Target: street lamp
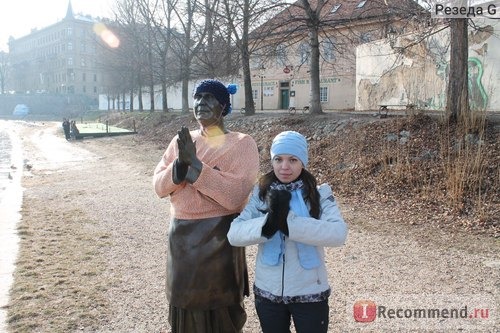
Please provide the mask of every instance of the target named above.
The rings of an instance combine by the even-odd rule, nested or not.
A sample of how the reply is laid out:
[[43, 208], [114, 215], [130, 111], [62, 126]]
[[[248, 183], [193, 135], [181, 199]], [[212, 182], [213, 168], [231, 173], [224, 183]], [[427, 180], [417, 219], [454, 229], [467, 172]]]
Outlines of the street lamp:
[[265, 68], [263, 64], [262, 64], [260, 68], [261, 90], [260, 99], [261, 97], [261, 111], [263, 111], [263, 81]]

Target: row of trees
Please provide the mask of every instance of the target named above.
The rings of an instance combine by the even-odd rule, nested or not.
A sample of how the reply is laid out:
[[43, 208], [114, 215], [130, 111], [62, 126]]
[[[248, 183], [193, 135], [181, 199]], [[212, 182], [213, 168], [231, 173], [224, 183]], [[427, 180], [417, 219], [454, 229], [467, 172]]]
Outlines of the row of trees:
[[[251, 80], [251, 57], [262, 59], [276, 57], [276, 46], [286, 40], [296, 44], [306, 39], [310, 49], [308, 59], [310, 70], [311, 94], [310, 106], [313, 114], [322, 112], [320, 100], [320, 61], [326, 60], [322, 57], [320, 36], [325, 39], [340, 27], [348, 26], [356, 21], [355, 17], [332, 20], [330, 16], [324, 14], [326, 6], [333, 6], [329, 0], [299, 0], [290, 5], [287, 1], [263, 0], [123, 0], [116, 5], [115, 17], [107, 23], [120, 40], [120, 47], [103, 47], [102, 69], [107, 72], [106, 94], [125, 100], [125, 91], [130, 95], [130, 108], [135, 109], [132, 96], [138, 96], [138, 109], [142, 110], [143, 88], [148, 87], [151, 109], [160, 108], [168, 111], [167, 87], [180, 85], [182, 92], [182, 110], [187, 113], [189, 106], [188, 82], [193, 79], [207, 77], [243, 77], [246, 115], [252, 115], [255, 111]], [[468, 19], [449, 19], [451, 33], [449, 82], [447, 96], [447, 112], [452, 119], [469, 110], [467, 82]], [[396, 20], [428, 25], [429, 21], [421, 18], [428, 17], [428, 12], [419, 9], [410, 0], [406, 2], [382, 0], [370, 1], [371, 8], [385, 8], [389, 9], [379, 13], [379, 20]], [[0, 93], [5, 93], [5, 86], [8, 74], [8, 53], [0, 52]], [[156, 107], [154, 97], [156, 85], [161, 87], [163, 105]], [[336, 52], [341, 53], [347, 48], [335, 43]], [[349, 0], [341, 4], [360, 4], [358, 0]], [[346, 47], [352, 49], [357, 42], [353, 41]], [[365, 16], [376, 17], [366, 9]], [[430, 29], [424, 29], [423, 39]]]
[[0, 94], [4, 94], [6, 85], [8, 72], [9, 68], [8, 53], [4, 52], [5, 51], [0, 51]]
[[[244, 76], [250, 78], [250, 69], [249, 65], [250, 53], [248, 39], [249, 31], [264, 21], [273, 10], [285, 4], [273, 4], [273, 0], [250, 0], [238, 1], [222, 0], [214, 1], [204, 0], [200, 1], [158, 0], [125, 0], [117, 4], [114, 20], [109, 23], [122, 43], [118, 48], [105, 48], [102, 66], [109, 72], [108, 94], [117, 96], [125, 91], [129, 92], [131, 96], [137, 95], [140, 104], [138, 108], [142, 110], [142, 87], [148, 87], [151, 109], [155, 109], [154, 100], [154, 86], [160, 86], [163, 104], [160, 109], [168, 110], [167, 87], [180, 85], [182, 92], [182, 110], [188, 112], [190, 93], [187, 88], [190, 80], [203, 77], [237, 77], [240, 73], [240, 66], [243, 67]], [[251, 101], [251, 87], [249, 93]]]

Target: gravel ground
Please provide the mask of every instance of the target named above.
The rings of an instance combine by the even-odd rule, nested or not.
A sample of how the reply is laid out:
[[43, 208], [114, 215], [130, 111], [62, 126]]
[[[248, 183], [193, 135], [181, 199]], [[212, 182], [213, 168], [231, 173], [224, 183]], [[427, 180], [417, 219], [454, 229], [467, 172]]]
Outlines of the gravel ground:
[[[23, 183], [25, 189], [21, 220], [19, 225], [20, 249], [8, 311], [9, 332], [169, 332], [164, 288], [166, 243], [170, 209], [168, 201], [157, 198], [152, 189], [152, 172], [165, 148], [138, 141], [135, 136], [127, 136], [66, 142], [58, 123], [17, 125], [22, 133], [26, 163], [32, 168], [24, 172]], [[454, 332], [458, 331], [493, 332], [498, 328], [499, 280], [500, 264], [498, 239], [471, 235], [416, 224], [400, 225], [384, 219], [383, 210], [373, 204], [349, 202], [349, 198], [337, 198], [350, 229], [347, 244], [342, 248], [327, 249], [328, 264], [333, 292], [331, 299], [330, 332]], [[472, 308], [489, 309], [489, 319], [450, 319], [378, 318], [372, 323], [356, 323], [353, 318], [353, 303], [361, 300], [371, 300], [387, 307], [463, 308], [466, 304], [470, 315]], [[260, 332], [251, 297], [245, 300], [249, 316], [244, 332]], [[247, 251], [252, 280], [255, 247], [249, 247]]]

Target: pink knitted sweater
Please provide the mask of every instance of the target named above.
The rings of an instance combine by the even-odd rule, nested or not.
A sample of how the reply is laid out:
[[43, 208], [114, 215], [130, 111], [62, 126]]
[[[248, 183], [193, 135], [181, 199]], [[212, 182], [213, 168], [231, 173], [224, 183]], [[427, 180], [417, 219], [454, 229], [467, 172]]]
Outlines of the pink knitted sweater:
[[153, 183], [156, 194], [161, 198], [170, 196], [172, 217], [183, 219], [197, 219], [228, 215], [241, 212], [256, 181], [259, 168], [259, 156], [257, 146], [253, 138], [248, 135], [236, 132], [230, 132], [226, 134], [213, 137], [203, 137], [197, 129], [196, 131], [190, 131], [192, 139], [196, 142], [197, 156], [203, 164], [202, 170], [197, 180], [192, 185], [184, 181], [177, 185], [173, 183], [172, 176], [173, 163], [178, 154], [177, 135], [173, 138], [154, 172]]

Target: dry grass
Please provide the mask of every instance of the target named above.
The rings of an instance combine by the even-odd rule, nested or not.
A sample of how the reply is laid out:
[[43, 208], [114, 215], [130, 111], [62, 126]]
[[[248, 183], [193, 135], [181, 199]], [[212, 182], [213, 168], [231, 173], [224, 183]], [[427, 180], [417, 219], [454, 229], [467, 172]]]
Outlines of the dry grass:
[[[23, 207], [38, 207], [37, 211], [27, 208], [22, 210], [23, 219], [32, 223], [24, 223], [17, 229], [21, 238], [19, 258], [14, 278], [16, 282], [11, 291], [11, 301], [8, 310], [11, 315], [8, 320], [12, 332], [69, 332], [84, 329], [95, 329], [98, 319], [107, 316], [107, 300], [103, 298], [103, 293], [111, 282], [101, 277], [105, 264], [99, 253], [108, 246], [107, 235], [94, 232], [95, 228], [88, 228], [96, 222], [80, 210], [68, 208], [68, 202], [41, 197], [27, 197]], [[37, 187], [37, 181], [32, 180], [25, 185], [29, 187]], [[74, 196], [75, 192], [67, 195]]]
[[[272, 137], [283, 130], [296, 130], [308, 136], [310, 145], [310, 168], [321, 182], [329, 182], [338, 194], [355, 203], [368, 199], [386, 204], [401, 217], [408, 210], [418, 210], [418, 223], [434, 223], [440, 226], [472, 232], [485, 233], [496, 237], [500, 235], [499, 213], [500, 135], [497, 124], [488, 120], [484, 113], [476, 112], [461, 118], [458, 124], [448, 124], [443, 117], [426, 115], [422, 112], [416, 112], [406, 117], [394, 117], [381, 120], [368, 117], [352, 118], [336, 114], [321, 116], [292, 116], [285, 114], [262, 114], [252, 117], [235, 116], [228, 123], [231, 129], [251, 134], [256, 140], [261, 152], [261, 170], [268, 170], [269, 148]], [[111, 115], [111, 121], [123, 125], [135, 119], [142, 139], [166, 145], [180, 124], [189, 120], [191, 128], [196, 128], [196, 124], [192, 117], [159, 113]], [[157, 137], [158, 132], [166, 133], [166, 137]]]

